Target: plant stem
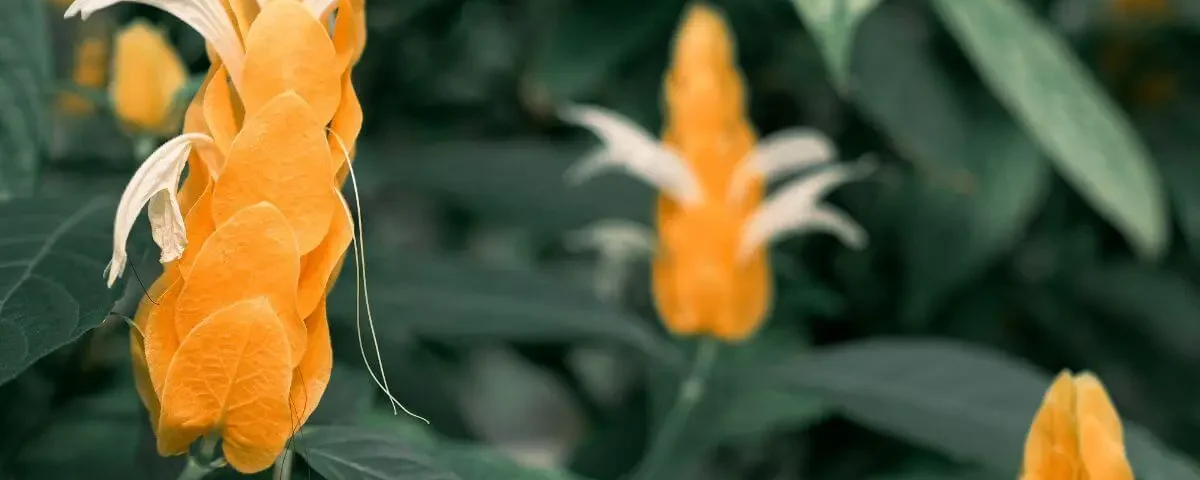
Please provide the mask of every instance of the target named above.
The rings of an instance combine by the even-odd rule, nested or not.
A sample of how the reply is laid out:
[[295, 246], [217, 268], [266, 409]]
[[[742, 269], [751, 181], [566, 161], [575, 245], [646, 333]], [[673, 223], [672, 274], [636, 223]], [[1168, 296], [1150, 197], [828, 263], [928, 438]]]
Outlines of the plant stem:
[[707, 385], [720, 345], [716, 339], [706, 338], [701, 342], [696, 351], [688, 375], [680, 384], [679, 391], [671, 408], [661, 425], [648, 452], [632, 478], [638, 480], [664, 480], [668, 477], [661, 470], [668, 465], [667, 461], [673, 449], [679, 442], [693, 410], [706, 393]]
[[294, 453], [291, 447], [285, 449], [276, 461], [273, 473], [272, 480], [287, 480], [291, 478], [292, 467], [294, 462]]
[[220, 437], [216, 434], [209, 434], [202, 438], [198, 455], [189, 455], [185, 467], [176, 480], [201, 480], [210, 473], [225, 465], [224, 459], [218, 457], [216, 450], [217, 442]]

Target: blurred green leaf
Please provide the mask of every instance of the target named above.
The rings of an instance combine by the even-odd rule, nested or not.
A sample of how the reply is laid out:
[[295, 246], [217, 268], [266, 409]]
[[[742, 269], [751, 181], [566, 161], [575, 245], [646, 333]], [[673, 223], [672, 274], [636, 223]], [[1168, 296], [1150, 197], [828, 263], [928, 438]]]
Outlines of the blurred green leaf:
[[1158, 160], [1171, 198], [1174, 214], [1194, 259], [1200, 259], [1200, 189], [1196, 183], [1200, 175], [1200, 162], [1196, 161], [1195, 140], [1200, 137], [1200, 118], [1195, 117], [1200, 105], [1193, 99], [1181, 98], [1173, 101], [1165, 111], [1139, 117], [1137, 122], [1151, 151]]
[[115, 290], [107, 289], [101, 274], [111, 254], [111, 225], [115, 200], [109, 196], [99, 195], [84, 198], [26, 199], [0, 203], [0, 224], [5, 225], [0, 237], [0, 287], [4, 292], [0, 300], [0, 384], [10, 380], [37, 360], [100, 324], [117, 297]]
[[[995, 115], [978, 115], [969, 123], [970, 131], [960, 158], [963, 165], [970, 173], [961, 188], [926, 180], [916, 187], [916, 202], [912, 207], [913, 222], [906, 235], [907, 287], [902, 320], [910, 326], [919, 323], [928, 316], [942, 296], [962, 283], [972, 280], [1019, 241], [1027, 225], [1038, 212], [1049, 189], [1051, 177], [1047, 164], [1038, 149], [1016, 125], [1000, 111]], [[990, 109], [976, 107], [975, 111], [990, 112]]]
[[[644, 320], [600, 300], [588, 290], [553, 277], [534, 272], [485, 266], [447, 257], [410, 257], [396, 252], [368, 258], [368, 279], [377, 329], [384, 338], [397, 338], [406, 332], [446, 341], [501, 340], [520, 342], [613, 342], [626, 345], [657, 359], [668, 361], [674, 360], [677, 354], [668, 342]], [[355, 288], [353, 282], [341, 282], [331, 295], [330, 314], [343, 319], [355, 319]]]
[[945, 69], [938, 63], [923, 38], [913, 33], [920, 30], [923, 20], [895, 5], [884, 5], [866, 21], [854, 60], [857, 101], [894, 141], [897, 149], [917, 164], [918, 175], [911, 186], [914, 196], [908, 206], [910, 223], [903, 230], [905, 288], [901, 319], [909, 328], [919, 326], [948, 292], [978, 274], [1019, 240], [1028, 221], [1038, 210], [1049, 186], [1050, 172], [1036, 147], [1000, 107], [952, 83]]
[[585, 480], [579, 477], [555, 470], [534, 468], [522, 465], [496, 450], [487, 447], [443, 440], [436, 437], [423, 425], [415, 423], [412, 419], [387, 415], [373, 414], [363, 417], [363, 421], [371, 424], [371, 429], [378, 432], [393, 432], [393, 441], [404, 443], [406, 447], [430, 456], [435, 465], [453, 473], [452, 478], [464, 480]]
[[456, 480], [460, 478], [436, 466], [428, 455], [407, 445], [398, 437], [374, 430], [348, 426], [306, 427], [298, 436], [297, 453], [302, 456], [310, 467], [328, 480], [354, 480], [361, 479], [398, 480]]
[[1018, 0], [974, 1], [938, 0], [933, 2], [942, 19], [981, 72], [984, 80], [1056, 162], [1064, 176], [1096, 210], [1122, 232], [1138, 255], [1151, 261], [1160, 258], [1168, 248], [1170, 231], [1162, 183], [1144, 147], [1125, 117], [1093, 80], [1065, 44]]
[[0, 3], [0, 42], [8, 46], [0, 50], [0, 200], [30, 195], [34, 190], [38, 168], [50, 135], [50, 125], [47, 105], [53, 91], [52, 60], [44, 0], [7, 0]]
[[[775, 366], [779, 361], [791, 358], [807, 348], [792, 331], [762, 332], [744, 345], [723, 346], [718, 353], [702, 397], [694, 407], [679, 437], [680, 443], [671, 450], [669, 463], [656, 471], [674, 473], [677, 478], [693, 478], [691, 470], [700, 466], [700, 461], [715, 448], [732, 441], [752, 439], [765, 434], [805, 428], [827, 418], [831, 412], [830, 406], [821, 397], [792, 389], [781, 388], [776, 384], [760, 381], [761, 372]], [[659, 424], [677, 399], [679, 392], [678, 372], [665, 372], [652, 383], [660, 391], [656, 398]]]
[[[1018, 472], [1026, 433], [1051, 378], [1027, 362], [997, 351], [949, 340], [877, 339], [848, 343], [818, 351], [786, 364], [775, 372], [792, 385], [819, 393], [858, 423], [944, 453], [959, 460], [972, 461], [1012, 479]], [[1200, 479], [1200, 474], [1191, 462], [1160, 443], [1139, 426], [1126, 421], [1126, 448], [1139, 480], [1179, 480]]]
[[791, 0], [820, 46], [834, 85], [845, 95], [849, 92], [851, 57], [855, 37], [859, 23], [877, 7], [881, 0]]
[[124, 480], [139, 477], [134, 458], [139, 426], [137, 419], [143, 415], [137, 395], [132, 385], [121, 385], [94, 396], [86, 397], [63, 406], [59, 414], [35, 437], [28, 439], [16, 461], [18, 471], [28, 472], [19, 478], [39, 479], [84, 478], [103, 480]]
[[665, 0], [648, 3], [640, 0], [584, 0], [562, 4], [563, 11], [552, 27], [552, 33], [541, 40], [541, 48], [535, 53], [532, 71], [527, 81], [551, 103], [578, 101], [593, 93], [612, 77], [619, 66], [649, 49], [658, 47], [657, 41], [669, 38], [683, 8], [684, 0]]
[[361, 187], [366, 192], [390, 186], [381, 179], [392, 179], [399, 185], [432, 195], [486, 217], [543, 232], [557, 234], [582, 227], [604, 218], [623, 218], [649, 224], [654, 203], [654, 189], [626, 175], [604, 175], [577, 186], [570, 186], [564, 179], [565, 171], [588, 151], [589, 144], [522, 140], [501, 141], [466, 141], [409, 147], [387, 152], [376, 150], [357, 155], [368, 160], [357, 167]]
[[1144, 335], [1156, 345], [1195, 359], [1195, 346], [1200, 343], [1200, 308], [1200, 294], [1188, 278], [1163, 269], [1156, 269], [1130, 262], [1099, 265], [1079, 272], [1073, 278], [1074, 294], [1098, 314], [1110, 315], [1129, 330]]

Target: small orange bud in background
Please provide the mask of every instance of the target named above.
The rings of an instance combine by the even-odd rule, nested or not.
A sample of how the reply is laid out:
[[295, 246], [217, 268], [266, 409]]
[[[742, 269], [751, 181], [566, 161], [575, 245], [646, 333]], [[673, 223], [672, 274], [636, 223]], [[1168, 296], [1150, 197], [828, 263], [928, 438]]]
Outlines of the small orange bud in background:
[[135, 21], [117, 34], [114, 44], [114, 54], [112, 66], [112, 80], [109, 86], [109, 95], [114, 113], [125, 128], [140, 133], [147, 133], [167, 136], [178, 131], [181, 115], [175, 104], [176, 95], [187, 83], [188, 73], [183, 61], [160, 29], [141, 21]]
[[1021, 480], [1134, 480], [1133, 472], [1126, 458], [1121, 421], [1104, 387], [1097, 377], [1087, 372], [1073, 376], [1064, 370], [1057, 377], [1046, 393], [1042, 404], [1034, 419], [1026, 441]]

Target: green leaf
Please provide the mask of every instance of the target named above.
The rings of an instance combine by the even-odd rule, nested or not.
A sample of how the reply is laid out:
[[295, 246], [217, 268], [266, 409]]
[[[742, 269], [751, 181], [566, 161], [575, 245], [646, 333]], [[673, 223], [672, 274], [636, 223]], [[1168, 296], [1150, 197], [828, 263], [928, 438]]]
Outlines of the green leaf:
[[[825, 349], [787, 363], [774, 373], [792, 385], [821, 394], [856, 422], [961, 460], [975, 462], [1011, 479], [1018, 473], [1026, 432], [1052, 378], [1029, 363], [1000, 352], [954, 341], [914, 339], [875, 339], [855, 342]], [[1139, 480], [1200, 480], [1200, 474], [1189, 460], [1160, 443], [1141, 427], [1126, 421], [1126, 444], [1128, 455]]]
[[[1051, 177], [1048, 165], [1034, 144], [1000, 111], [995, 116], [981, 115], [969, 122], [971, 130], [960, 158], [963, 166], [970, 172], [961, 188], [927, 180], [916, 187], [916, 203], [912, 208], [913, 222], [906, 235], [907, 290], [902, 317], [907, 325], [921, 324], [945, 294], [965, 282], [973, 280], [1011, 249], [1023, 237], [1025, 228], [1039, 211], [1049, 190]], [[984, 107], [975, 110], [989, 112]]]
[[[401, 254], [392, 253], [368, 258], [368, 279], [376, 328], [383, 337], [399, 337], [405, 331], [446, 341], [499, 340], [522, 342], [552, 342], [597, 341], [623, 344], [657, 359], [671, 361], [678, 355], [671, 345], [644, 320], [600, 300], [586, 289], [538, 272], [485, 266], [447, 257], [407, 257]], [[353, 282], [341, 282], [331, 295], [330, 314], [345, 319], [355, 319], [355, 287]]]
[[1153, 154], [1160, 162], [1166, 185], [1172, 201], [1174, 216], [1183, 234], [1193, 258], [1200, 259], [1200, 190], [1197, 180], [1200, 176], [1200, 163], [1195, 161], [1194, 141], [1200, 134], [1200, 119], [1196, 116], [1200, 104], [1189, 98], [1176, 98], [1163, 112], [1139, 117], [1137, 122]]
[[[806, 428], [829, 417], [832, 409], [823, 399], [810, 393], [784, 388], [774, 383], [760, 381], [761, 372], [775, 366], [779, 361], [791, 358], [808, 347], [792, 332], [777, 330], [761, 333], [745, 344], [720, 346], [702, 396], [693, 408], [677, 438], [681, 441], [671, 449], [664, 466], [660, 466], [657, 471], [673, 473], [676, 478], [692, 478], [690, 474], [714, 448], [741, 440], [752, 439], [767, 434]], [[653, 384], [659, 389], [655, 398], [659, 418], [653, 432], [661, 432], [664, 417], [678, 399], [680, 379], [677, 372], [663, 372]]]
[[910, 328], [918, 328], [950, 290], [974, 278], [1018, 241], [1030, 219], [1039, 209], [1052, 177], [1038, 149], [1001, 108], [975, 92], [956, 86], [933, 56], [924, 38], [912, 34], [921, 28], [920, 17], [912, 17], [896, 4], [884, 4], [867, 21], [858, 44], [853, 71], [859, 84], [854, 97], [894, 142], [896, 149], [915, 163], [918, 173], [911, 186], [913, 195], [902, 240], [906, 261], [904, 302], [900, 319]]
[[46, 2], [39, 0], [11, 0], [0, 3], [0, 42], [8, 46], [0, 50], [0, 200], [32, 194], [42, 155], [48, 145], [50, 129], [47, 103], [52, 91], [53, 80], [48, 23], [44, 10]]
[[647, 3], [640, 0], [585, 0], [562, 4], [565, 9], [552, 24], [549, 34], [540, 39], [541, 45], [535, 54], [527, 86], [536, 90], [541, 98], [553, 104], [566, 101], [579, 101], [599, 89], [628, 60], [639, 57], [646, 50], [658, 47], [660, 42], [670, 37], [685, 2], [681, 0], [666, 0]]
[[82, 398], [59, 407], [55, 417], [38, 435], [28, 439], [15, 461], [17, 470], [28, 473], [20, 478], [85, 478], [101, 480], [120, 480], [137, 477], [140, 470], [135, 464], [134, 456], [139, 430], [138, 418], [144, 415], [135, 391], [132, 385], [120, 385], [101, 394]]
[[1072, 282], [1074, 295], [1098, 314], [1110, 315], [1129, 331], [1143, 335], [1157, 346], [1173, 352], [1191, 356], [1200, 340], [1200, 324], [1193, 320], [1200, 317], [1200, 294], [1188, 278], [1165, 269], [1154, 269], [1130, 262], [1101, 264], [1077, 273]]
[[1124, 116], [1093, 80], [1063, 42], [1018, 0], [977, 1], [935, 0], [934, 5], [944, 22], [982, 74], [983, 79], [1048, 153], [1064, 176], [1097, 211], [1123, 233], [1137, 254], [1146, 259], [1157, 260], [1169, 248], [1170, 232], [1162, 183], [1143, 145]]
[[111, 254], [111, 232], [115, 201], [110, 196], [94, 196], [82, 199], [28, 199], [0, 203], [0, 224], [5, 228], [0, 234], [0, 322], [0, 385], [10, 380], [37, 360], [100, 324], [117, 296], [116, 290], [107, 289], [101, 274]]
[[379, 432], [391, 432], [391, 437], [410, 448], [431, 457], [434, 464], [453, 473], [457, 479], [466, 480], [584, 480], [583, 478], [561, 471], [524, 466], [496, 450], [482, 446], [442, 440], [433, 435], [425, 425], [416, 423], [410, 418], [376, 414], [363, 417], [363, 423], [370, 426], [370, 429]]
[[363, 151], [358, 157], [368, 161], [356, 164], [357, 175], [364, 193], [392, 186], [373, 179], [395, 179], [396, 184], [422, 192], [490, 219], [551, 234], [558, 234], [585, 226], [604, 218], [623, 218], [647, 224], [651, 222], [655, 196], [653, 189], [627, 175], [604, 175], [577, 186], [570, 186], [564, 179], [565, 171], [588, 152], [589, 143], [559, 143], [529, 140], [498, 142], [456, 142], [418, 146], [395, 153], [396, 162], [379, 152]]
[[328, 480], [356, 480], [360, 479], [397, 480], [459, 480], [457, 476], [436, 466], [428, 455], [407, 445], [396, 436], [375, 430], [346, 426], [322, 426], [318, 427], [306, 427], [296, 438], [296, 452], [303, 457], [310, 467]]
[[880, 0], [791, 0], [809, 29], [816, 38], [835, 86], [844, 95], [849, 93], [851, 57], [856, 31], [861, 21], [879, 5]]

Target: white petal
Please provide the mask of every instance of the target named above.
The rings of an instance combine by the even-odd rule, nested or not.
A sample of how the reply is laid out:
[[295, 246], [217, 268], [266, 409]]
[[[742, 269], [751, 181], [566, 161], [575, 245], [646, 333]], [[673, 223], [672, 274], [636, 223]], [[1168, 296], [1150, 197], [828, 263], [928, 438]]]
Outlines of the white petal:
[[114, 221], [114, 241], [112, 258], [105, 272], [108, 286], [111, 287], [123, 272], [127, 258], [125, 250], [129, 235], [143, 207], [150, 203], [149, 213], [154, 241], [162, 250], [162, 262], [176, 259], [181, 255], [186, 243], [186, 235], [177, 197], [178, 183], [192, 148], [192, 141], [213, 142], [207, 135], [193, 133], [181, 135], [165, 143], [147, 158], [135, 173], [121, 196]]
[[586, 106], [573, 106], [564, 109], [561, 115], [564, 120], [587, 128], [603, 140], [602, 148], [586, 157], [567, 172], [568, 181], [580, 182], [607, 168], [621, 167], [634, 176], [654, 186], [663, 194], [669, 196], [683, 205], [694, 205], [702, 199], [701, 186], [686, 162], [664, 147], [653, 137], [634, 122], [615, 112], [602, 108]]
[[237, 32], [223, 5], [223, 0], [75, 0], [65, 12], [64, 19], [79, 15], [85, 20], [94, 12], [122, 2], [138, 3], [153, 6], [169, 13], [190, 26], [206, 40], [211, 43], [236, 83], [240, 82], [244, 54]]
[[770, 197], [752, 216], [744, 228], [739, 249], [739, 258], [744, 259], [758, 249], [788, 234], [810, 231], [827, 231], [836, 235], [845, 243], [853, 247], [865, 245], [865, 234], [852, 218], [834, 207], [820, 203], [823, 196], [835, 187], [869, 174], [874, 168], [874, 163], [861, 161], [851, 165], [842, 164], [803, 178], [792, 181]]
[[598, 221], [577, 231], [571, 232], [566, 236], [566, 247], [571, 250], [579, 251], [589, 249], [598, 250], [604, 256], [620, 257], [641, 256], [648, 256], [655, 251], [656, 236], [653, 230], [645, 226], [635, 222], [619, 219], [607, 219]]
[[816, 130], [805, 128], [788, 128], [774, 133], [762, 139], [751, 153], [740, 162], [731, 179], [730, 202], [740, 202], [744, 194], [747, 183], [757, 176], [768, 182], [782, 176], [814, 166], [829, 163], [836, 154], [834, 146], [825, 135]]
[[305, 5], [318, 21], [325, 16], [324, 15], [332, 9], [337, 0], [303, 0]]

